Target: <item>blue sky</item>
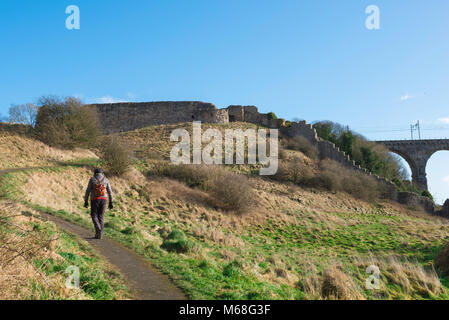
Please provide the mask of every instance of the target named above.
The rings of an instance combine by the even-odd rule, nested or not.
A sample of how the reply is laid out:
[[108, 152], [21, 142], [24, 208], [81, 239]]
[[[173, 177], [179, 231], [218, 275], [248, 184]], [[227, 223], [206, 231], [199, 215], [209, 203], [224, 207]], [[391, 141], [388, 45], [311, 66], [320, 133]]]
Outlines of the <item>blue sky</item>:
[[[285, 0], [281, 1], [249, 0], [161, 0], [155, 1], [131, 0], [80, 0], [62, 1], [2, 0], [0, 4], [0, 113], [6, 116], [10, 104], [32, 102], [42, 95], [79, 96], [86, 102], [180, 100], [202, 100], [224, 107], [233, 104], [257, 105], [262, 112], [274, 111], [278, 116], [288, 119], [298, 118], [310, 121], [327, 119], [346, 124], [371, 139], [397, 139], [410, 138], [409, 125], [421, 120], [423, 138], [449, 137], [449, 0], [422, 1], [412, 0], [378, 1], [350, 0]], [[435, 154], [428, 165], [429, 185], [439, 201], [449, 198], [449, 151]], [[78, 5], [81, 15], [81, 29], [69, 31], [65, 26], [67, 5]], [[365, 8], [372, 3], [380, 8], [380, 30], [367, 30]]]

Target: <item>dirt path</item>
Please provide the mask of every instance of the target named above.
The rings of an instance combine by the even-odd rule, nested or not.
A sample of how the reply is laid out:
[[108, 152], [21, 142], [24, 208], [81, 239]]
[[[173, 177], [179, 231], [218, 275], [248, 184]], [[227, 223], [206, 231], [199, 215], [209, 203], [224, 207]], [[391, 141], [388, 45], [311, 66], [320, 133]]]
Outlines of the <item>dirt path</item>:
[[[120, 271], [129, 285], [131, 292], [136, 299], [147, 300], [182, 300], [186, 298], [180, 289], [174, 286], [167, 277], [156, 270], [144, 259], [132, 251], [120, 244], [112, 240], [105, 238], [101, 240], [93, 239], [93, 232], [84, 228], [44, 212], [40, 212], [41, 216], [46, 220], [54, 222], [57, 226], [66, 231], [77, 235], [86, 240], [95, 250]], [[11, 172], [15, 172], [37, 168], [23, 168], [21, 169], [16, 169], [0, 170], [0, 176]]]

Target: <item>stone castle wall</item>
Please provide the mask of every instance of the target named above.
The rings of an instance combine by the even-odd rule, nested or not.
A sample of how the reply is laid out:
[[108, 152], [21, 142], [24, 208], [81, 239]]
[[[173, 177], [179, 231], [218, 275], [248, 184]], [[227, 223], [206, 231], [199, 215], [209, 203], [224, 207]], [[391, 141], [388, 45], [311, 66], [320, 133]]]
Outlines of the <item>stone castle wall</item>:
[[195, 121], [199, 121], [207, 123], [247, 122], [265, 126], [272, 128], [280, 128], [286, 121], [282, 119], [269, 119], [268, 114], [259, 113], [257, 107], [253, 106], [240, 106], [234, 105], [224, 109], [218, 109], [214, 104], [196, 101], [181, 101], [171, 102], [166, 102], [121, 103], [105, 104], [93, 104], [89, 105], [97, 110], [104, 132], [108, 134], [129, 131], [153, 125], [172, 124]]
[[219, 110], [213, 104], [209, 103], [191, 101], [179, 102], [155, 102], [133, 103], [94, 104], [89, 106], [96, 108], [104, 131], [106, 134], [130, 131], [152, 125], [171, 124], [194, 121], [200, 121], [212, 123], [224, 123], [228, 122], [228, 117], [227, 110]]

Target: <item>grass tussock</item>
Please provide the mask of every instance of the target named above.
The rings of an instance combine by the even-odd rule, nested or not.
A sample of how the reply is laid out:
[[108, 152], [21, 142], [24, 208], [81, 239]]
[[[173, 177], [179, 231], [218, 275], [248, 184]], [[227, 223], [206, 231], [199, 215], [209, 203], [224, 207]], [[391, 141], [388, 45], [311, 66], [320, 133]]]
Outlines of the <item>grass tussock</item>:
[[[433, 298], [443, 293], [443, 287], [437, 274], [433, 266], [423, 266], [418, 261], [395, 256], [391, 256], [386, 258], [379, 258], [371, 257], [355, 259], [354, 264], [362, 268], [362, 271], [369, 265], [373, 265], [378, 267], [380, 272], [380, 290], [376, 293], [380, 296], [384, 296], [393, 291], [394, 293], [393, 298], [397, 299], [412, 298]], [[362, 272], [361, 277], [366, 277], [366, 273]]]
[[339, 267], [334, 265], [325, 270], [322, 277], [321, 289], [322, 299], [341, 300], [359, 300], [363, 299], [363, 295], [360, 292], [360, 288], [358, 288], [353, 279], [344, 273]]

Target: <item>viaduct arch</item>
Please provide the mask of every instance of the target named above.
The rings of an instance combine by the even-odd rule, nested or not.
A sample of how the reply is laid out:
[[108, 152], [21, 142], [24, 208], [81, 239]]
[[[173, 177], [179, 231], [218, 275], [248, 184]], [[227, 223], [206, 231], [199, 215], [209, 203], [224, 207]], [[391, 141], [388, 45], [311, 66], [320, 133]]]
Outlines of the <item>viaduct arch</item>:
[[449, 139], [433, 139], [431, 140], [400, 140], [380, 141], [376, 141], [377, 143], [382, 144], [391, 152], [398, 154], [406, 160], [410, 167], [412, 172], [412, 181], [421, 189], [428, 190], [427, 180], [426, 167], [428, 161], [433, 154], [439, 151], [445, 150], [449, 150]]

